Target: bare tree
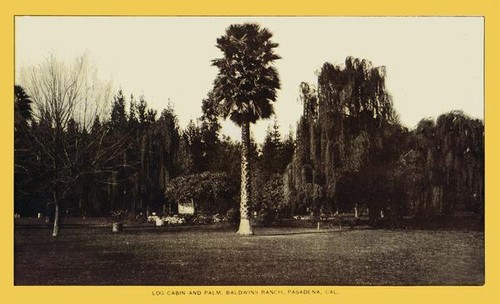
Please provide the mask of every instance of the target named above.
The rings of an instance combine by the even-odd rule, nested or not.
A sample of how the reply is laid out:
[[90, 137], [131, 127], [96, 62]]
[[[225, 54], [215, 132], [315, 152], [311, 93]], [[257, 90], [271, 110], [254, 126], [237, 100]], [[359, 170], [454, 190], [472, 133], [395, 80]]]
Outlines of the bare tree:
[[111, 92], [111, 83], [100, 80], [97, 76], [97, 69], [91, 63], [89, 56], [85, 54], [75, 59], [71, 64], [59, 59], [53, 54], [49, 54], [41, 64], [35, 66], [23, 67], [20, 72], [20, 83], [34, 101], [34, 117], [38, 120], [50, 120], [54, 127], [66, 128], [69, 120], [73, 119], [85, 129], [89, 129], [92, 125], [97, 116], [103, 116], [109, 108]]
[[[119, 140], [110, 145], [104, 141], [106, 129], [102, 128], [96, 131], [93, 127], [99, 120], [99, 116], [103, 117], [109, 107], [111, 87], [110, 83], [101, 81], [97, 77], [96, 69], [90, 63], [88, 56], [84, 55], [77, 58], [71, 63], [67, 63], [50, 54], [40, 65], [21, 68], [19, 81], [33, 101], [34, 124], [30, 132], [34, 147], [37, 151], [41, 165], [45, 167], [48, 172], [55, 212], [52, 236], [58, 236], [60, 225], [60, 203], [81, 178], [89, 174], [94, 174], [106, 170], [105, 165], [118, 155], [123, 142]], [[79, 138], [69, 138], [67, 129], [75, 129], [87, 135], [85, 139]]]

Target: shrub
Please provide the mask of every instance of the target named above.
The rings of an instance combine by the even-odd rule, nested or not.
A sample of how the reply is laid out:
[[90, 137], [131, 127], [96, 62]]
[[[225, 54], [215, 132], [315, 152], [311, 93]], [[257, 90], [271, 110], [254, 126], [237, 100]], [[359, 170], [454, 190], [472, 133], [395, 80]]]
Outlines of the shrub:
[[177, 225], [184, 224], [186, 223], [186, 219], [182, 217], [180, 217], [176, 215], [172, 216], [167, 216], [163, 217], [163, 219], [167, 225]]
[[212, 219], [213, 223], [218, 223], [227, 221], [227, 218], [226, 217], [221, 215], [218, 213], [214, 215], [213, 214]]
[[210, 216], [203, 214], [198, 214], [193, 218], [192, 223], [195, 225], [204, 225], [208, 224], [213, 223], [213, 219], [212, 216]]
[[267, 227], [271, 226], [277, 219], [277, 212], [274, 210], [270, 208], [262, 208], [258, 213], [256, 219], [257, 224], [262, 226]]

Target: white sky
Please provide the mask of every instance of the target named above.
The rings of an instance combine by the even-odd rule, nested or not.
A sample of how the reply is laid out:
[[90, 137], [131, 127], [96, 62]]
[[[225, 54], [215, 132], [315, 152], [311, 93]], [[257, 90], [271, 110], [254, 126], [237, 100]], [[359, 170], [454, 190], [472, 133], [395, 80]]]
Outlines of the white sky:
[[[412, 129], [423, 117], [434, 117], [454, 109], [460, 109], [470, 116], [483, 119], [483, 19], [479, 17], [396, 17], [390, 18], [368, 17], [251, 17], [245, 18], [203, 17], [16, 17], [16, 70], [23, 66], [40, 63], [50, 52], [69, 61], [87, 51], [99, 70], [99, 77], [104, 80], [112, 79], [115, 89], [122, 88], [127, 97], [144, 95], [150, 106], [160, 111], [165, 108], [169, 98], [173, 102], [181, 127], [201, 115], [201, 101], [212, 87], [218, 69], [211, 66], [211, 59], [222, 57], [216, 46], [216, 40], [231, 23], [256, 22], [274, 32], [273, 40], [281, 45], [275, 51], [283, 58], [275, 63], [283, 84], [274, 107], [283, 134], [287, 134], [289, 126], [295, 127], [302, 110], [298, 97], [300, 81], [316, 83], [316, 72], [324, 62], [343, 63], [347, 55], [370, 60], [376, 66], [387, 66], [386, 84], [403, 124]], [[262, 141], [267, 127], [273, 120], [264, 120], [253, 126], [253, 133], [258, 143]], [[230, 121], [223, 124], [223, 133], [239, 140], [240, 130]]]

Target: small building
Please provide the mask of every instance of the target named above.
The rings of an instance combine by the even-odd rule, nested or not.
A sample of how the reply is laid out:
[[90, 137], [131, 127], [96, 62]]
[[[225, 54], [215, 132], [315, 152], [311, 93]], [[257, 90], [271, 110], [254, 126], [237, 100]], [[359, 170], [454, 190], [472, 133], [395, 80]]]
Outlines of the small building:
[[195, 208], [193, 199], [188, 201], [180, 202], [178, 204], [178, 214], [191, 215], [193, 215], [195, 212]]

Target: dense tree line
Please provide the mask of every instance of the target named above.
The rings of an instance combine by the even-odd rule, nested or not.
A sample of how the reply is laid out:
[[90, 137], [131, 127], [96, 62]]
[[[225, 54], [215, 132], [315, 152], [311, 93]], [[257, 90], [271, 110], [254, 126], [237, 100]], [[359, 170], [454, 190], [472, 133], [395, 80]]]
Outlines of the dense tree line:
[[[89, 99], [80, 92], [74, 92], [80, 100], [72, 101], [63, 98], [61, 94], [52, 94], [60, 87], [47, 87], [48, 93], [36, 95], [42, 77], [46, 77], [47, 71], [59, 67], [60, 71], [52, 75], [51, 80], [59, 79], [64, 72], [80, 81], [89, 75], [74, 76], [75, 71], [52, 56], [45, 64], [44, 70], [33, 68], [31, 76], [36, 82], [23, 81], [24, 87], [15, 85], [15, 212], [25, 216], [34, 216], [38, 213], [53, 215], [55, 207], [55, 191], [57, 191], [57, 206], [63, 215], [80, 216], [106, 216], [113, 214], [145, 215], [153, 211], [167, 213], [176, 211], [178, 202], [194, 199], [198, 211], [224, 213], [238, 207], [241, 170], [241, 143], [220, 134], [221, 126], [214, 107], [213, 93], [207, 94], [207, 98], [201, 101], [202, 115], [188, 124], [184, 129], [180, 128], [173, 108], [169, 103], [159, 116], [157, 111], [150, 108], [144, 96], [126, 98], [121, 89], [109, 98], [109, 102], [98, 100], [109, 106], [94, 112], [92, 119], [86, 116], [86, 123], [82, 123], [80, 112], [81, 102]], [[293, 154], [293, 138], [282, 139], [276, 120], [274, 125], [269, 127], [265, 143], [261, 146], [250, 140], [249, 155], [259, 169], [252, 174], [252, 182], [259, 186], [278, 180]], [[44, 110], [54, 95], [57, 103], [63, 107], [71, 108], [64, 123], [59, 125], [51, 120], [54, 114]], [[249, 206], [252, 211], [262, 207], [271, 208], [274, 202], [262, 194], [258, 194], [260, 204]], [[218, 191], [207, 190], [206, 185], [217, 186]], [[179, 189], [190, 189], [187, 193]]]
[[[57, 185], [61, 194], [60, 199], [64, 212], [83, 216], [107, 215], [112, 211], [127, 210], [133, 213], [145, 212], [149, 208], [156, 208], [163, 205], [163, 193], [168, 182], [182, 171], [178, 161], [180, 134], [173, 108], [167, 107], [158, 118], [155, 110], [149, 109], [144, 96], [137, 102], [131, 97], [129, 105], [129, 111], [125, 111], [126, 102], [121, 90], [115, 95], [109, 117], [96, 116], [90, 127], [86, 127], [72, 118], [56, 133], [56, 125], [21, 114], [24, 104], [36, 104], [21, 86], [16, 86], [16, 92], [23, 92], [15, 95], [16, 117], [15, 169], [16, 189], [15, 194], [16, 212], [25, 215], [48, 212], [47, 207], [54, 202], [53, 188]], [[54, 167], [53, 162], [57, 163], [57, 176]], [[59, 137], [56, 145], [54, 133]], [[52, 154], [58, 156], [54, 161]]]
[[[318, 215], [367, 210], [373, 222], [382, 215], [397, 219], [407, 215], [426, 218], [466, 211], [484, 215], [484, 126], [481, 120], [473, 119], [458, 110], [443, 114], [436, 119], [422, 119], [413, 131], [401, 126], [385, 83], [385, 67], [373, 67], [369, 61], [348, 57], [343, 65], [324, 64], [319, 71], [316, 85], [302, 83], [299, 89], [303, 110], [295, 134], [282, 135], [276, 118], [269, 125], [263, 144], [254, 143], [249, 124], [274, 115], [273, 104], [280, 85], [278, 74], [272, 63], [280, 57], [273, 52], [278, 45], [271, 41], [272, 33], [254, 24], [231, 26], [216, 44], [225, 56], [212, 62], [220, 70], [214, 82], [214, 87], [200, 103], [202, 116], [180, 129], [174, 109], [169, 102], [160, 114], [149, 106], [145, 96], [126, 98], [121, 89], [112, 96], [109, 84], [96, 78], [95, 72], [85, 55], [68, 64], [50, 55], [42, 65], [23, 69], [20, 85], [14, 86], [15, 178], [15, 213], [31, 217], [39, 213], [54, 214], [54, 235], [57, 235], [60, 214], [83, 216], [107, 216], [116, 212], [141, 217], [153, 212], [175, 213], [179, 202], [192, 201], [198, 212], [242, 214], [244, 221], [251, 217], [267, 225], [280, 216], [303, 214]], [[235, 141], [221, 134], [220, 118], [229, 118], [242, 128], [242, 140]], [[251, 226], [240, 226], [241, 234], [251, 234]]]

